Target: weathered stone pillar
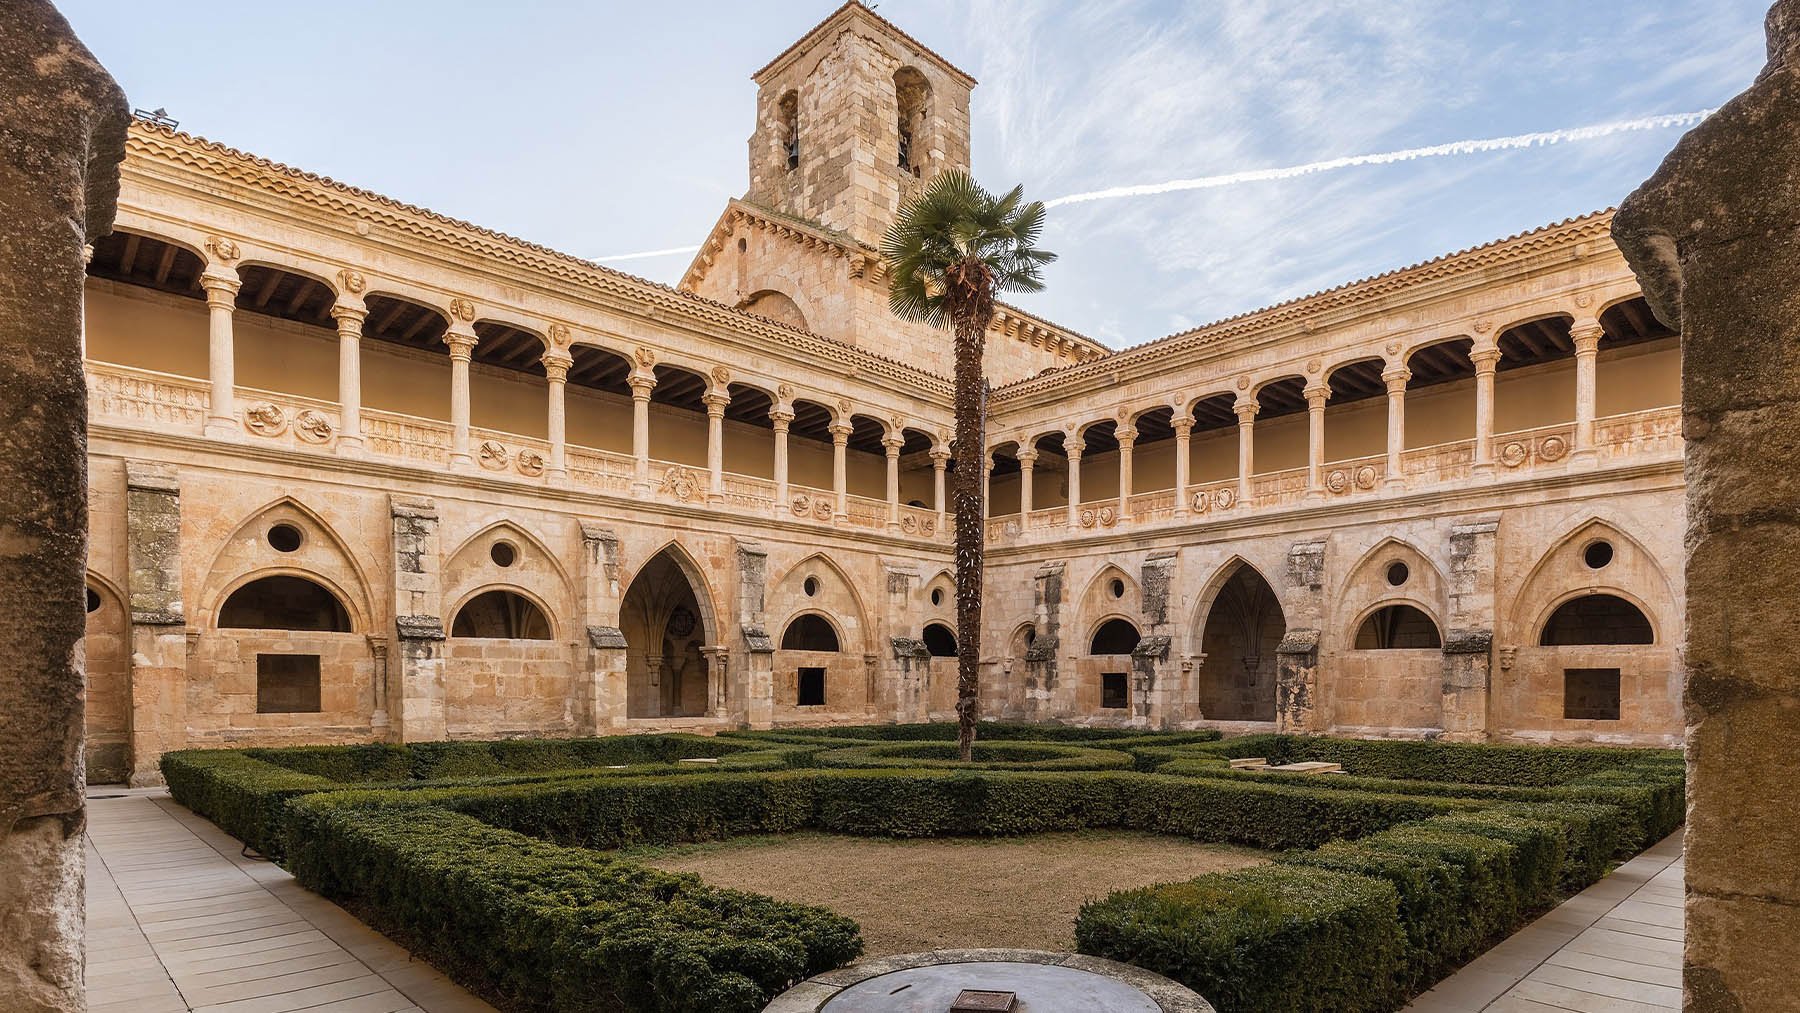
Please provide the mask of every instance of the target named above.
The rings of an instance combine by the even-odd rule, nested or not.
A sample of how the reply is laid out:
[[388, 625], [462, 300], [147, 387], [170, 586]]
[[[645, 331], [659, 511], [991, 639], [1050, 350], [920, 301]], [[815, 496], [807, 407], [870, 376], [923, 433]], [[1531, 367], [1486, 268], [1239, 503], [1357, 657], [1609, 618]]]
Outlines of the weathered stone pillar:
[[930, 655], [918, 633], [920, 626], [914, 610], [914, 591], [920, 578], [916, 567], [895, 563], [884, 564], [885, 594], [882, 612], [883, 625], [890, 645], [888, 683], [881, 692], [883, 708], [899, 722], [928, 720]]
[[1174, 514], [1175, 518], [1185, 518], [1190, 512], [1188, 489], [1190, 482], [1190, 457], [1191, 433], [1194, 421], [1191, 415], [1177, 414], [1171, 420], [1175, 436], [1175, 467]]
[[1388, 413], [1387, 420], [1385, 473], [1383, 484], [1388, 487], [1401, 487], [1405, 482], [1402, 459], [1405, 437], [1405, 394], [1412, 372], [1402, 363], [1394, 363], [1384, 370], [1382, 377], [1386, 385]]
[[1473, 471], [1477, 476], [1491, 476], [1495, 469], [1492, 453], [1494, 414], [1494, 387], [1497, 364], [1503, 354], [1491, 341], [1485, 344], [1477, 344], [1469, 354], [1475, 369], [1475, 425]]
[[900, 526], [899, 460], [904, 441], [898, 431], [884, 436], [882, 444], [884, 450], [886, 467], [886, 497], [888, 512], [887, 527], [890, 533], [898, 533]]
[[111, 232], [128, 114], [123, 94], [47, 0], [9, 0], [0, 6], [0, 144], [0, 233], [0, 412], [10, 451], [0, 457], [0, 707], [8, 729], [0, 738], [0, 1000], [0, 1008], [21, 1013], [84, 1010], [82, 945], [84, 790], [83, 702], [85, 553], [87, 532], [86, 404], [81, 345], [84, 244]]
[[568, 477], [566, 427], [566, 390], [567, 374], [573, 363], [572, 354], [560, 349], [551, 349], [544, 353], [542, 360], [547, 382], [547, 437], [551, 448], [546, 477], [553, 481], [561, 481]]
[[1124, 523], [1130, 519], [1130, 501], [1133, 483], [1133, 450], [1138, 431], [1133, 427], [1120, 425], [1115, 432], [1119, 445], [1118, 478], [1118, 491], [1116, 511], [1117, 522]]
[[406, 501], [396, 498], [391, 501], [397, 656], [390, 660], [390, 718], [398, 711], [397, 732], [402, 742], [433, 741], [445, 739], [447, 734], [442, 645], [446, 633], [442, 616], [441, 563], [436, 506], [429, 500]]
[[1489, 737], [1497, 556], [1496, 541], [1498, 522], [1490, 519], [1454, 525], [1450, 534], [1449, 603], [1443, 647], [1444, 670], [1441, 715], [1445, 738], [1454, 741], [1482, 741]]
[[1058, 687], [1058, 657], [1065, 563], [1051, 562], [1042, 565], [1035, 576], [1034, 601], [1034, 618], [1035, 638], [1026, 652], [1026, 676], [1024, 688], [1024, 712], [1027, 720], [1042, 720], [1055, 716], [1055, 699]]
[[465, 468], [473, 466], [470, 430], [470, 366], [473, 350], [480, 340], [470, 326], [458, 317], [453, 322], [441, 340], [448, 346], [452, 370], [450, 421], [452, 429], [452, 444], [450, 458], [452, 466]]
[[162, 753], [185, 746], [185, 712], [188, 644], [181, 575], [180, 487], [173, 468], [128, 460], [126, 467], [126, 507], [128, 588], [131, 629], [130, 691], [131, 731], [131, 785], [138, 786], [162, 784], [159, 762]]
[[1314, 541], [1293, 544], [1289, 551], [1284, 582], [1286, 591], [1281, 603], [1288, 622], [1287, 632], [1277, 649], [1276, 695], [1276, 719], [1278, 731], [1285, 733], [1308, 733], [1320, 731], [1318, 651], [1323, 614], [1323, 594], [1326, 542]]
[[1251, 481], [1254, 465], [1254, 420], [1260, 409], [1260, 404], [1253, 396], [1234, 402], [1234, 411], [1238, 419], [1238, 503], [1245, 508], [1252, 506], [1252, 488]]
[[1325, 408], [1330, 394], [1330, 387], [1323, 383], [1308, 385], [1303, 391], [1308, 407], [1309, 436], [1308, 441], [1308, 477], [1306, 498], [1315, 501], [1323, 499], [1325, 495], [1323, 480]]
[[1141, 592], [1143, 635], [1133, 653], [1132, 722], [1155, 728], [1168, 728], [1187, 718], [1182, 705], [1188, 696], [1179, 677], [1178, 659], [1172, 657], [1173, 627], [1169, 617], [1180, 613], [1171, 599], [1178, 582], [1174, 579], [1178, 560], [1177, 549], [1151, 551], [1141, 567]]
[[722, 383], [709, 388], [702, 398], [708, 421], [707, 457], [709, 477], [707, 503], [716, 507], [725, 501], [723, 474], [723, 423], [725, 411], [730, 402], [729, 390]]
[[1039, 455], [1035, 448], [1018, 451], [1016, 458], [1020, 466], [1020, 477], [1021, 527], [1025, 524], [1034, 507], [1034, 477], [1035, 465]]
[[936, 514], [936, 528], [941, 534], [945, 529], [946, 505], [946, 469], [951, 453], [944, 448], [934, 448], [930, 453], [933, 470], [934, 494], [934, 510]]
[[774, 507], [776, 517], [783, 516], [788, 508], [789, 494], [789, 430], [795, 416], [790, 406], [779, 402], [769, 413], [774, 435], [773, 463]]
[[1800, 0], [1779, 0], [1768, 14], [1768, 64], [1754, 83], [1684, 137], [1652, 178], [1625, 200], [1613, 223], [1614, 237], [1637, 273], [1653, 311], [1682, 334], [1687, 497], [1686, 623], [1688, 800], [1685, 1007], [1691, 1013], [1792, 1010], [1800, 982], [1792, 941], [1800, 935], [1800, 819], [1800, 784], [1792, 775], [1800, 741], [1800, 654], [1795, 649], [1795, 616], [1800, 613], [1800, 521], [1789, 462], [1800, 446], [1800, 283]]
[[1572, 464], [1592, 464], [1596, 456], [1594, 443], [1597, 385], [1596, 380], [1598, 347], [1603, 334], [1602, 326], [1593, 317], [1574, 321], [1570, 331], [1576, 362], [1576, 395], [1574, 441], [1570, 459]]
[[582, 545], [580, 577], [586, 623], [585, 667], [579, 672], [576, 696], [578, 730], [588, 734], [601, 734], [624, 727], [627, 714], [627, 643], [619, 625], [622, 591], [618, 536], [610, 529], [583, 521], [580, 526]]
[[342, 453], [355, 454], [361, 451], [364, 441], [361, 420], [362, 390], [360, 376], [360, 341], [367, 310], [360, 299], [348, 300], [341, 298], [330, 310], [336, 322], [339, 341], [339, 370], [338, 393], [340, 412], [337, 448]]
[[1065, 449], [1068, 466], [1068, 490], [1067, 523], [1072, 532], [1078, 529], [1081, 498], [1081, 463], [1086, 444], [1077, 436], [1071, 436], [1065, 440]]
[[765, 605], [767, 573], [767, 553], [758, 542], [739, 540], [736, 544], [736, 559], [738, 578], [738, 623], [744, 643], [744, 654], [734, 684], [736, 705], [748, 727], [762, 729], [772, 727], [774, 702], [773, 669], [774, 644], [766, 629]]
[[233, 321], [236, 295], [241, 285], [238, 273], [233, 265], [239, 249], [230, 241], [215, 238], [208, 246], [210, 259], [200, 278], [209, 315], [209, 400], [205, 431], [208, 436], [231, 438], [241, 433], [235, 410], [235, 358]]

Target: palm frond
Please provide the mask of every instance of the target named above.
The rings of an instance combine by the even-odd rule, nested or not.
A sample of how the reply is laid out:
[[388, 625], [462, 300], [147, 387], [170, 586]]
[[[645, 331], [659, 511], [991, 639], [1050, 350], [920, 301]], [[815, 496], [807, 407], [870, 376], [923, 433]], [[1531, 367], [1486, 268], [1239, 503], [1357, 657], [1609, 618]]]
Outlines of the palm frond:
[[1046, 209], [1040, 201], [1025, 202], [1022, 185], [997, 196], [984, 189], [966, 172], [955, 170], [937, 173], [919, 193], [901, 205], [879, 248], [889, 268], [889, 306], [900, 318], [946, 328], [951, 322], [944, 305], [949, 270], [973, 258], [987, 267], [994, 291], [1036, 291], [1043, 287], [1041, 268], [1055, 259], [1055, 254], [1035, 248], [1045, 223]]

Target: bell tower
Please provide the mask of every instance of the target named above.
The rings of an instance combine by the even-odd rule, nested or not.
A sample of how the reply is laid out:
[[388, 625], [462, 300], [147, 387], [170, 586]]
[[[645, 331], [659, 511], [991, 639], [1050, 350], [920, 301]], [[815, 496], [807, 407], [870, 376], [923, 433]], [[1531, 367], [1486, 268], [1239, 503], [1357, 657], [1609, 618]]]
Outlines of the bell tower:
[[934, 174], [948, 168], [969, 169], [969, 95], [976, 81], [856, 0], [850, 0], [752, 77], [758, 86], [757, 122], [749, 144], [750, 184], [747, 201], [843, 233], [864, 244], [877, 244], [902, 199]]

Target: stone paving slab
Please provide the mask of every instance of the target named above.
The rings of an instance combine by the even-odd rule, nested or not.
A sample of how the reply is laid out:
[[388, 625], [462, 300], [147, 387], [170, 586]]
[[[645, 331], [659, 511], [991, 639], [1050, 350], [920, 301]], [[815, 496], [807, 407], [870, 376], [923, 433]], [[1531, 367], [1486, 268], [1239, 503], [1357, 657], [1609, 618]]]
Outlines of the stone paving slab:
[[493, 1013], [492, 1008], [330, 902], [305, 890], [276, 865], [243, 857], [240, 843], [169, 799], [165, 790], [101, 789], [88, 802], [88, 961], [86, 978], [91, 1013]]
[[1415, 1000], [1406, 1013], [1670, 1013], [1681, 1010], [1681, 966], [1684, 929], [1682, 831], [1678, 831], [1492, 949]]

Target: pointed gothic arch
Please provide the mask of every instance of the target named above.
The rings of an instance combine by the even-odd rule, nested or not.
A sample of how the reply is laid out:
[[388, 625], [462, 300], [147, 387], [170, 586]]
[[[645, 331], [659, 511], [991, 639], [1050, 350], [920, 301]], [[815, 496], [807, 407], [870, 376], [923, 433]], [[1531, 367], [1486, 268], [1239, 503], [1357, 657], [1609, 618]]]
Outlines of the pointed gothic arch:
[[[1671, 583], [1660, 561], [1642, 542], [1610, 518], [1593, 513], [1570, 525], [1539, 557], [1520, 584], [1509, 614], [1513, 637], [1522, 643], [1536, 643], [1535, 634], [1542, 629], [1553, 611], [1565, 601], [1589, 593], [1613, 594], [1626, 600], [1642, 611], [1658, 635], [1655, 642], [1665, 642], [1664, 630], [1678, 628], [1677, 604]], [[1604, 564], [1595, 567], [1587, 557], [1590, 548], [1603, 542], [1609, 549]]]
[[[368, 630], [378, 624], [364, 566], [334, 527], [318, 512], [292, 496], [283, 496], [249, 513], [214, 553], [199, 597], [209, 605], [200, 618], [204, 621], [209, 615], [216, 628], [218, 612], [231, 593], [251, 579], [280, 574], [306, 577], [328, 588], [346, 608], [353, 629]], [[298, 534], [298, 545], [281, 541]], [[276, 531], [280, 528], [292, 529], [292, 533]]]
[[1198, 622], [1196, 639], [1202, 660], [1198, 676], [1199, 708], [1203, 717], [1211, 720], [1270, 721], [1275, 719], [1277, 650], [1286, 632], [1286, 616], [1272, 585], [1258, 568], [1240, 556], [1233, 556], [1212, 578], [1196, 616]]
[[722, 711], [722, 673], [714, 673], [707, 651], [718, 646], [721, 635], [710, 589], [700, 568], [680, 542], [670, 541], [648, 557], [627, 584], [621, 602], [620, 627], [626, 642], [627, 680], [627, 715], [634, 718], [695, 717]]

